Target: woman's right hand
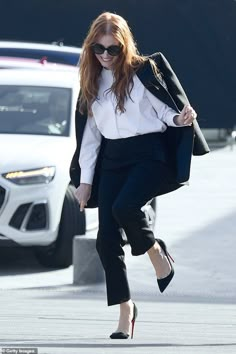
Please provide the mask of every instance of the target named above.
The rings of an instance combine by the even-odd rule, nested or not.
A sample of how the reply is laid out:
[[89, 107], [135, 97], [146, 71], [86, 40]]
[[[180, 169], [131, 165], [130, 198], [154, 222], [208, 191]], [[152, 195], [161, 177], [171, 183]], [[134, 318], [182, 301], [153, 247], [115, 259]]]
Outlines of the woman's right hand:
[[77, 188], [75, 192], [75, 196], [77, 199], [80, 205], [80, 211], [83, 211], [85, 206], [87, 205], [87, 201], [88, 201], [91, 195], [92, 184], [81, 183], [78, 188]]

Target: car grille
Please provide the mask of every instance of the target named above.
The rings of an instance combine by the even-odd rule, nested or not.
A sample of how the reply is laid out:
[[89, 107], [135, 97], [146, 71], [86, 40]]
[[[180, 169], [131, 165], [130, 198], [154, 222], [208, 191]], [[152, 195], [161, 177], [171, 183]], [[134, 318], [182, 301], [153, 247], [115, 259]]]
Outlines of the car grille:
[[5, 198], [6, 194], [6, 190], [2, 187], [0, 185], [0, 210], [3, 205]]
[[32, 203], [26, 203], [28, 204], [23, 204], [19, 206], [13, 215], [9, 223], [10, 226], [14, 228], [19, 230], [22, 228], [26, 231], [33, 231], [47, 229], [48, 225], [48, 208], [46, 203], [41, 203], [32, 205]]
[[13, 215], [9, 223], [9, 225], [17, 229], [20, 229], [28, 210], [31, 205], [31, 203], [26, 203], [28, 204], [23, 204], [19, 206]]
[[37, 230], [46, 229], [47, 227], [47, 205], [44, 203], [40, 204], [38, 204], [34, 205], [32, 210], [31, 211], [30, 217], [26, 226], [26, 230]]

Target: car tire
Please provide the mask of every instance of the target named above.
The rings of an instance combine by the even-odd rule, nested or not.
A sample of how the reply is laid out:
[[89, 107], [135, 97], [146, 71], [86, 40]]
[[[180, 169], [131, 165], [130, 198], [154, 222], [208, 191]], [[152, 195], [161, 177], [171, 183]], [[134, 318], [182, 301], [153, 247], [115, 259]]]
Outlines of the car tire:
[[74, 195], [75, 188], [71, 185], [69, 185], [66, 192], [64, 200], [58, 234], [57, 239], [51, 244], [47, 246], [39, 247], [35, 248], [35, 254], [37, 259], [40, 264], [47, 267], [60, 268], [66, 268], [72, 264], [73, 244], [73, 239], [75, 235], [84, 235], [86, 231], [86, 227], [85, 212], [80, 212], [79, 204]]

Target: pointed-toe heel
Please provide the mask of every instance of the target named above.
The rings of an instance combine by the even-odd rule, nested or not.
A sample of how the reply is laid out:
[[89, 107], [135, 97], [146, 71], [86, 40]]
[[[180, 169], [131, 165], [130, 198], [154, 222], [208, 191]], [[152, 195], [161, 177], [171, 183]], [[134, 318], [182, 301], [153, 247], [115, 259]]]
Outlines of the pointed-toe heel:
[[[133, 339], [134, 331], [135, 322], [138, 314], [138, 309], [134, 302], [133, 304], [133, 317], [131, 323], [131, 339]], [[128, 333], [120, 332], [113, 332], [110, 336], [111, 339], [128, 339], [130, 335]]]
[[170, 255], [167, 250], [166, 244], [165, 244], [163, 240], [159, 239], [156, 239], [156, 240], [162, 249], [164, 253], [167, 258], [171, 268], [170, 274], [166, 277], [161, 279], [157, 279], [157, 281], [159, 288], [159, 289], [162, 294], [167, 287], [171, 281], [174, 275], [174, 269], [172, 264], [171, 261], [174, 262], [173, 258]]
[[112, 339], [127, 339], [129, 338], [129, 334], [127, 334], [123, 332], [115, 332], [111, 334], [110, 337]]

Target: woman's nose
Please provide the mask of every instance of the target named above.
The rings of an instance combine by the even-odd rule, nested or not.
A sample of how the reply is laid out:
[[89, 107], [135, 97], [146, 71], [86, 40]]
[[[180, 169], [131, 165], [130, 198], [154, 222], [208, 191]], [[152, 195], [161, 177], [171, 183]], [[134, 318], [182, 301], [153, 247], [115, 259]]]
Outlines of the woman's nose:
[[109, 55], [106, 49], [103, 54], [103, 56], [106, 57], [104, 58], [109, 57]]

